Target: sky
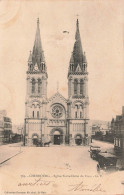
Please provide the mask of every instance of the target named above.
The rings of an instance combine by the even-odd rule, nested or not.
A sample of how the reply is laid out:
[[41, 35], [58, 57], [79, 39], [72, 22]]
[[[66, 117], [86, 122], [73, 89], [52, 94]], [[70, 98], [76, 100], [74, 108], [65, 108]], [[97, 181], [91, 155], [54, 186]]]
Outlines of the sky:
[[[37, 19], [39, 16], [40, 24], [41, 39], [46, 61], [48, 76], [48, 97], [51, 97], [57, 90], [57, 81], [59, 84], [59, 91], [66, 99], [68, 96], [67, 77], [69, 62], [75, 39], [75, 35], [77, 14], [78, 14], [80, 32], [81, 36], [83, 51], [85, 51], [88, 63], [89, 81], [89, 85], [88, 86], [90, 103], [89, 108], [90, 119], [105, 120], [109, 121], [117, 115], [121, 114], [122, 108], [124, 104], [124, 38], [124, 0], [103, 0], [92, 0], [73, 1], [65, 0], [61, 1], [33, 0], [17, 0], [2, 0], [0, 3], [0, 93], [0, 110], [5, 109], [7, 110], [7, 115], [12, 118], [12, 122], [15, 124], [23, 123], [25, 115], [26, 80], [27, 62], [29, 55], [29, 51], [33, 49], [34, 40], [36, 31]], [[69, 33], [63, 33], [63, 31], [69, 31]]]

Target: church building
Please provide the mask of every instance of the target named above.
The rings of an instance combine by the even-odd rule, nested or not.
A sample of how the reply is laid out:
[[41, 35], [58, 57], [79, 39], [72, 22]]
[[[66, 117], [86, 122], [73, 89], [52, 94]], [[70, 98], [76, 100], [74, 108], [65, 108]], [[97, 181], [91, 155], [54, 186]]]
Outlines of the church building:
[[38, 142], [43, 144], [50, 141], [52, 145], [53, 144], [58, 145], [64, 144], [69, 145], [86, 145], [90, 143], [91, 134], [89, 126], [89, 108], [88, 85], [88, 81], [87, 62], [85, 52], [83, 52], [80, 34], [79, 27], [79, 22], [77, 18], [76, 24], [76, 28], [75, 41], [72, 54], [71, 54], [67, 76], [68, 82], [68, 100], [64, 97], [57, 91], [52, 97], [48, 98], [47, 95], [47, 83], [48, 77], [47, 68], [45, 60], [44, 53], [41, 42], [39, 22], [39, 18], [37, 21], [37, 26], [34, 44], [33, 49], [30, 53], [28, 61], [27, 80], [27, 86], [25, 108], [25, 131], [24, 133], [27, 146], [37, 145]]

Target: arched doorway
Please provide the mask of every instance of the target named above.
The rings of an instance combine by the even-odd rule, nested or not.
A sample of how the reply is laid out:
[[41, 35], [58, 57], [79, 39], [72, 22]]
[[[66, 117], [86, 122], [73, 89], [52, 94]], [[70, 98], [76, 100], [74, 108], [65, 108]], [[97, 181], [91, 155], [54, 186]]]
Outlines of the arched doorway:
[[63, 143], [63, 131], [60, 129], [53, 129], [51, 132], [51, 140], [54, 145], [59, 145]]
[[81, 145], [82, 143], [82, 135], [81, 134], [77, 134], [75, 137], [75, 141], [76, 145]]
[[39, 140], [39, 136], [37, 134], [33, 134], [32, 137], [32, 141], [33, 145], [36, 145], [34, 146], [38, 145]]
[[53, 137], [54, 135], [54, 144], [56, 145], [60, 145], [61, 141], [61, 136], [59, 131], [55, 131]]

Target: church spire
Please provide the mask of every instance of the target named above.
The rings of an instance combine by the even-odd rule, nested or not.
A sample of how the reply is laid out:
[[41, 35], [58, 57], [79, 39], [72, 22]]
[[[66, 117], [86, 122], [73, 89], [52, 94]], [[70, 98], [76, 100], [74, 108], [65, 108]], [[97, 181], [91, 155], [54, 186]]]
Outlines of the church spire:
[[37, 20], [37, 28], [36, 32], [34, 46], [33, 47], [32, 58], [32, 62], [34, 66], [37, 62], [38, 67], [39, 65], [40, 67], [41, 62], [45, 62], [43, 51], [41, 41], [40, 32], [39, 21], [39, 17]]
[[77, 18], [76, 27], [75, 42], [73, 49], [74, 64], [75, 70], [79, 63], [80, 67], [82, 67], [83, 61], [83, 52], [81, 40], [79, 28], [79, 22]]
[[[81, 40], [79, 26], [79, 21], [77, 18], [76, 25], [76, 30], [75, 37], [75, 41], [72, 54], [70, 62], [69, 75], [71, 70], [71, 74], [73, 71], [73, 75], [76, 70], [77, 72], [77, 69], [80, 69], [80, 74], [83, 74], [85, 69], [85, 72], [86, 72], [87, 61], [86, 60], [85, 52], [83, 52]], [[71, 64], [73, 61], [73, 67], [72, 69], [72, 64]], [[85, 65], [85, 68], [84, 67]]]

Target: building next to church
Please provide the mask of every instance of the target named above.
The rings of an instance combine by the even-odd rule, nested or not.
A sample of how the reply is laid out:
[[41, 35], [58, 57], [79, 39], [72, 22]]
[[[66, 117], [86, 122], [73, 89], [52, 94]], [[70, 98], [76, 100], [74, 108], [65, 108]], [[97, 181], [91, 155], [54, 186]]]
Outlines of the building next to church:
[[124, 106], [122, 106], [122, 113], [121, 115], [117, 115], [115, 119], [113, 118], [111, 122], [111, 131], [114, 135], [114, 148], [115, 150], [118, 154], [121, 153], [124, 155]]
[[75, 41], [72, 54], [71, 54], [69, 66], [67, 75], [68, 83], [68, 100], [64, 97], [57, 91], [52, 97], [48, 98], [47, 95], [47, 83], [48, 77], [47, 68], [45, 60], [44, 53], [41, 42], [39, 22], [38, 18], [34, 45], [33, 47], [33, 51], [30, 53], [28, 61], [27, 80], [27, 89], [25, 107], [25, 138], [27, 146], [34, 145], [38, 142], [43, 143], [51, 141], [55, 145], [65, 144], [74, 145], [85, 145], [90, 142], [91, 132], [89, 128], [89, 108], [88, 85], [88, 81], [87, 62], [85, 52], [83, 52], [80, 34], [79, 29], [79, 22], [77, 18], [76, 27]]
[[10, 117], [7, 117], [7, 113], [6, 110], [0, 110], [0, 145], [7, 143], [10, 143], [11, 142], [12, 132], [12, 121]]

